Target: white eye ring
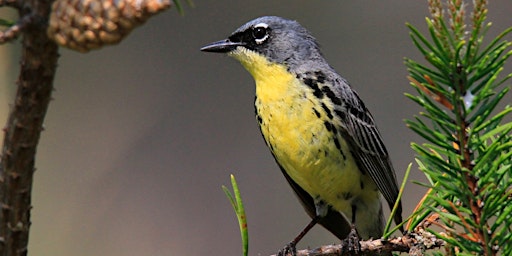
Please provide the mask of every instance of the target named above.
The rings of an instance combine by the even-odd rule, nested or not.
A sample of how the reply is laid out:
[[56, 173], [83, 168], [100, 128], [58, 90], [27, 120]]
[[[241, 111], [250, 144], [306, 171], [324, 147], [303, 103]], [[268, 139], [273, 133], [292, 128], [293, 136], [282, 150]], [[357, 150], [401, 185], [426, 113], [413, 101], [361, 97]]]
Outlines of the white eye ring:
[[259, 23], [254, 26], [255, 27], [262, 27], [266, 29], [267, 27], [268, 29], [268, 24], [264, 23]]
[[[266, 32], [265, 35], [261, 38], [255, 38], [255, 42], [258, 44], [260, 44], [264, 42], [268, 38], [268, 34]], [[268, 24], [264, 23], [259, 23], [255, 25], [254, 28], [255, 29], [263, 28], [265, 31], [268, 27]]]

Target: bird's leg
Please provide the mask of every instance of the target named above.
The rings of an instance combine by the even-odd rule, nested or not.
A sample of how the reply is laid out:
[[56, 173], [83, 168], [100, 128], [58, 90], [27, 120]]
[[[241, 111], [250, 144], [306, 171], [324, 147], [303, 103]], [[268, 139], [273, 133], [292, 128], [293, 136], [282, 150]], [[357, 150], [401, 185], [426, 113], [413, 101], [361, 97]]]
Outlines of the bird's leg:
[[299, 241], [307, 234], [309, 230], [315, 226], [318, 222], [320, 218], [319, 216], [315, 216], [307, 226], [290, 242], [282, 249], [278, 252], [277, 256], [283, 256], [290, 255], [295, 256], [296, 254], [296, 246]]
[[357, 209], [355, 205], [352, 205], [352, 219], [351, 230], [347, 237], [343, 240], [342, 241], [342, 251], [345, 252], [355, 252], [355, 254], [359, 254], [360, 250], [361, 251], [359, 234], [358, 234], [355, 223], [356, 222], [355, 217], [356, 219], [356, 209]]

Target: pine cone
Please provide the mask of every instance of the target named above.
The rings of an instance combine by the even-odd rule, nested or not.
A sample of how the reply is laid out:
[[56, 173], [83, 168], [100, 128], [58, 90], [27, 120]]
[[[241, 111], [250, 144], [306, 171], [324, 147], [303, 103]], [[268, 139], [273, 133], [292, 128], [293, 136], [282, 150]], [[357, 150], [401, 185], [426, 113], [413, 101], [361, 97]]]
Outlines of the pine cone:
[[87, 52], [93, 49], [98, 49], [105, 45], [117, 44], [137, 26], [142, 24], [150, 17], [170, 7], [170, 0], [61, 0], [56, 0], [53, 4], [47, 33], [49, 37], [62, 46], [82, 52]]

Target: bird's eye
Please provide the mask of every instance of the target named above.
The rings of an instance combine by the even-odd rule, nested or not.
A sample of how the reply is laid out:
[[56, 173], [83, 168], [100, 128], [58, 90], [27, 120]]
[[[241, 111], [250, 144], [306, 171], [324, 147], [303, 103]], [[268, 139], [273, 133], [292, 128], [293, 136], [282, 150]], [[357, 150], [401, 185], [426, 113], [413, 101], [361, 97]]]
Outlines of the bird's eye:
[[255, 39], [259, 40], [263, 39], [266, 35], [266, 28], [261, 27], [257, 27], [253, 29], [253, 35]]
[[267, 38], [268, 37], [268, 33], [267, 29], [268, 25], [266, 24], [257, 24], [252, 30], [252, 34], [254, 38], [256, 43], [259, 44], [263, 43]]

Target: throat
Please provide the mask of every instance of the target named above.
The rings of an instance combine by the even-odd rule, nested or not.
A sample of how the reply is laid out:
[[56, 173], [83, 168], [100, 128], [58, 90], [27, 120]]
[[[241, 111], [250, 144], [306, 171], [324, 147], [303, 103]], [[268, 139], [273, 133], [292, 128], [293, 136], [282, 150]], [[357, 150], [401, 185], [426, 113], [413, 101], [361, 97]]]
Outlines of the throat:
[[285, 65], [269, 61], [266, 57], [256, 52], [248, 50], [242, 47], [238, 47], [237, 49], [230, 53], [230, 56], [238, 60], [252, 76], [254, 78], [256, 85], [256, 97], [265, 104], [269, 104], [290, 96], [290, 93], [294, 93], [299, 88], [292, 88], [297, 85], [295, 83], [296, 78], [294, 74], [290, 73]]

